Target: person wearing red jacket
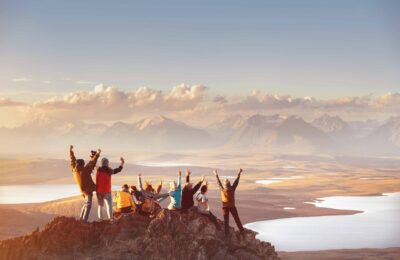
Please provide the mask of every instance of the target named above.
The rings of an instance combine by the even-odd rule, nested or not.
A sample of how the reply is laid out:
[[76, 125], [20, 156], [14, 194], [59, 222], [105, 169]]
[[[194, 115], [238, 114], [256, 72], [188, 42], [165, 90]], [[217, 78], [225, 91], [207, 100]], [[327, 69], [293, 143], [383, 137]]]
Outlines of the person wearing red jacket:
[[112, 195], [111, 193], [112, 189], [111, 180], [111, 176], [118, 173], [122, 171], [124, 163], [124, 159], [121, 157], [120, 159], [121, 163], [118, 168], [113, 169], [109, 167], [109, 160], [106, 158], [102, 158], [101, 163], [101, 167], [97, 168], [96, 179], [96, 192], [98, 203], [98, 216], [99, 220], [102, 220], [102, 209], [105, 203], [108, 218], [112, 224], [113, 220], [113, 208]]

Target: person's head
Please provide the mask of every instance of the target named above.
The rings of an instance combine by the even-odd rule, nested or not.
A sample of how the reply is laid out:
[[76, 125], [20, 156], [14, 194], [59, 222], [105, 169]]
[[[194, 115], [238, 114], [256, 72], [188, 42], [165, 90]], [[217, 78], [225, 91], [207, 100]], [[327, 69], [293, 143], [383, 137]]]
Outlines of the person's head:
[[150, 192], [152, 192], [154, 190], [151, 183], [149, 182], [145, 182], [144, 187], [145, 191]]
[[109, 165], [109, 160], [108, 159], [104, 157], [105, 158], [102, 158], [101, 162], [101, 166], [106, 167], [110, 166]]
[[136, 192], [137, 191], [137, 187], [135, 186], [130, 186], [130, 191], [132, 192]]
[[183, 189], [189, 191], [192, 189], [192, 184], [190, 183], [186, 183]]
[[95, 156], [97, 152], [93, 150], [91, 150], [90, 153], [90, 158], [93, 158]]
[[77, 159], [76, 161], [76, 165], [77, 169], [83, 169], [85, 164], [84, 160], [82, 159]]
[[229, 188], [231, 185], [230, 181], [228, 181], [230, 180], [226, 178], [224, 181], [224, 186], [227, 188]]
[[127, 192], [129, 192], [129, 186], [127, 184], [123, 184], [125, 185], [122, 185], [121, 190]]
[[170, 182], [169, 187], [170, 185], [170, 191], [174, 191], [177, 190], [177, 185], [175, 181], [171, 181], [173, 182]]
[[202, 194], [205, 194], [206, 193], [208, 189], [207, 185], [203, 185], [201, 188], [201, 190], [200, 190]]

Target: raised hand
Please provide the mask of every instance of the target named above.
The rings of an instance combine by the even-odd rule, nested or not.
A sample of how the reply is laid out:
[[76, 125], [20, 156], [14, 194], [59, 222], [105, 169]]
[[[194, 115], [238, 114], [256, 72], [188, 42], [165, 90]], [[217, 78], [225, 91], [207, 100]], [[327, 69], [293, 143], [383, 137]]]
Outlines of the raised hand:
[[70, 145], [70, 151], [72, 151], [74, 147], [73, 145]]
[[243, 171], [242, 168], [240, 168], [239, 173], [240, 175]]
[[179, 170], [178, 175], [181, 176], [182, 174], [181, 170]]
[[120, 158], [121, 164], [121, 166], [123, 166], [125, 162], [123, 157]]
[[101, 151], [101, 149], [97, 149], [97, 154], [100, 155]]
[[187, 169], [186, 172], [186, 176], [190, 176], [191, 174], [191, 173], [190, 169]]
[[140, 177], [143, 175], [140, 173], [137, 175]]
[[202, 176], [202, 183], [205, 182], [205, 176]]
[[216, 177], [218, 174], [217, 170], [214, 170], [213, 172]]

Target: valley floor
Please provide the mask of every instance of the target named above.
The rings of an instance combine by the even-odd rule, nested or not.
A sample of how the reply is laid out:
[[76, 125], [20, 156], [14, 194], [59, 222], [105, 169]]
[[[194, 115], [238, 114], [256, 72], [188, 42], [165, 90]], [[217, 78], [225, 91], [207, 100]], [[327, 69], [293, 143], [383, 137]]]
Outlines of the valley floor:
[[[195, 165], [205, 165], [204, 161], [208, 162], [206, 167], [191, 167], [193, 172], [192, 182], [200, 181], [201, 175], [206, 175], [209, 182], [209, 195], [211, 207], [214, 214], [221, 218], [220, 202], [219, 193], [214, 177], [211, 172], [213, 167], [221, 169], [221, 176], [227, 176], [232, 180], [236, 177], [236, 168], [243, 167], [245, 171], [241, 179], [236, 195], [238, 209], [243, 223], [265, 220], [295, 217], [353, 214], [358, 211], [340, 210], [324, 208], [318, 208], [311, 204], [304, 202], [311, 202], [318, 198], [330, 196], [359, 195], [373, 195], [400, 191], [400, 163], [396, 160], [381, 160], [341, 158], [337, 159], [288, 156], [281, 156], [273, 157], [266, 155], [239, 156], [235, 155], [221, 156], [212, 155], [206, 156], [199, 155], [193, 161]], [[80, 210], [81, 202], [81, 196], [55, 201], [35, 204], [13, 205], [0, 205], [0, 240], [24, 234], [46, 223], [56, 215], [78, 216]], [[357, 250], [335, 250], [316, 252], [281, 252], [282, 259], [377, 259], [386, 254], [389, 260], [395, 255], [399, 256], [400, 249], [395, 248], [390, 249], [374, 249], [362, 250], [362, 255], [358, 256]], [[176, 179], [176, 172], [179, 167], [149, 168], [140, 167], [139, 171], [144, 172], [144, 178], [157, 184], [162, 177], [165, 183]], [[124, 172], [113, 179], [114, 184], [119, 185], [125, 183], [135, 185], [137, 168], [129, 165]], [[65, 183], [64, 180], [72, 181], [72, 176], [64, 174], [57, 176], [47, 174], [49, 180], [38, 180], [44, 183]], [[96, 220], [97, 206], [95, 198], [90, 220]], [[268, 184], [255, 183], [261, 180], [278, 180], [280, 181]], [[21, 183], [24, 178], [13, 175]], [[230, 165], [230, 169], [223, 168], [223, 165]], [[63, 161], [61, 165], [68, 166]]]

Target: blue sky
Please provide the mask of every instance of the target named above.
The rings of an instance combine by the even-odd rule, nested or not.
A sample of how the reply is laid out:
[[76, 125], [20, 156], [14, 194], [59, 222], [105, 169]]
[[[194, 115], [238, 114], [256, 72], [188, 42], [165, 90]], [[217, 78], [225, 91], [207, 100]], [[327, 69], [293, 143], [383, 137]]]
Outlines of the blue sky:
[[376, 94], [400, 91], [400, 1], [221, 1], [18, 1], [2, 0], [0, 6], [0, 95], [17, 95], [14, 93], [61, 93], [80, 90], [91, 89], [95, 83], [103, 82], [127, 90], [143, 86], [166, 90], [181, 83], [192, 84], [204, 84], [212, 92], [227, 95], [244, 95], [255, 89], [271, 93], [324, 98]]

